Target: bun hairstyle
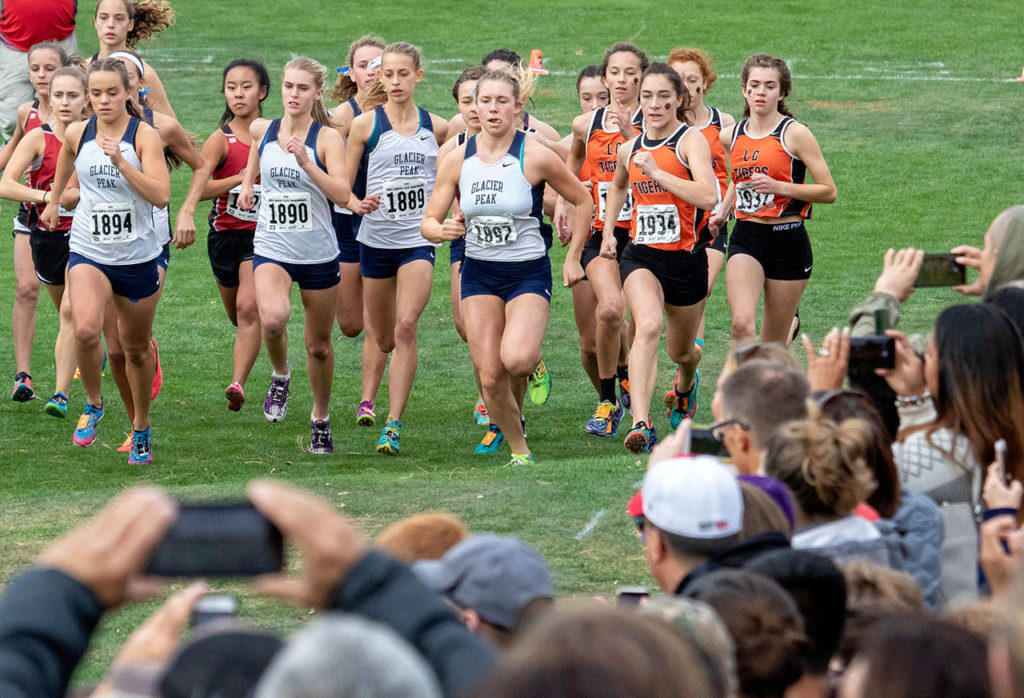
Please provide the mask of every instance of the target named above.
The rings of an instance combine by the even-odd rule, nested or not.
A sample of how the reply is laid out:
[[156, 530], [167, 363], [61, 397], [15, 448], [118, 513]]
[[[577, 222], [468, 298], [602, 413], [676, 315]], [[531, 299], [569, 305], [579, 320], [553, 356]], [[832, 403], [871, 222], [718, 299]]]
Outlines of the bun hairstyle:
[[[779, 76], [780, 98], [777, 108], [781, 114], [793, 116], [783, 101], [790, 93], [792, 89], [792, 77], [788, 66], [784, 60], [764, 54], [757, 54], [747, 59], [741, 71], [741, 85], [745, 86], [749, 77], [750, 71], [754, 68], [760, 68], [775, 69]], [[743, 114], [744, 118], [749, 118], [750, 114], [749, 104], [745, 103]]]
[[520, 104], [525, 104], [532, 94], [536, 85], [536, 76], [520, 66], [518, 68], [487, 71], [478, 78], [477, 92], [479, 95], [480, 87], [486, 82], [495, 81], [507, 84], [511, 87], [515, 101]]
[[[348, 73], [339, 73], [334, 88], [329, 94], [329, 98], [340, 103], [356, 96], [359, 88]], [[383, 50], [386, 45], [382, 38], [368, 35], [364, 35], [350, 44], [345, 65], [351, 69], [356, 51], [364, 47], [374, 47]]]
[[[318, 90], [323, 89], [326, 72], [326, 68], [318, 62], [305, 56], [299, 56], [286, 63], [283, 70], [283, 74], [289, 70], [301, 70], [310, 74], [314, 79], [314, 84]], [[314, 100], [312, 107], [312, 118], [323, 126], [330, 126], [330, 118], [323, 103], [322, 98]]]
[[680, 47], [671, 49], [666, 62], [669, 64], [691, 62], [696, 63], [706, 84], [704, 91], [705, 94], [709, 91], [718, 77], [713, 68], [714, 59], [710, 58], [703, 50], [694, 48]]
[[689, 94], [685, 88], [677, 72], [665, 63], [657, 62], [651, 64], [643, 73], [640, 82], [641, 90], [644, 83], [649, 77], [658, 75], [667, 78], [672, 85], [677, 97], [681, 97], [681, 102], [676, 111], [676, 116], [679, 121], [685, 122], [685, 115], [689, 105], [690, 99]]
[[779, 427], [769, 441], [766, 461], [768, 474], [784, 483], [794, 495], [794, 499], [806, 516], [845, 517], [874, 491], [876, 482], [866, 462], [865, 453], [874, 436], [871, 426], [862, 419], [847, 419], [839, 425], [822, 418], [814, 409], [810, 418], [789, 422]]
[[[141, 0], [137, 2], [132, 0], [120, 0], [124, 6], [130, 20], [134, 22], [126, 37], [126, 45], [133, 48], [139, 41], [152, 39], [174, 23], [176, 16], [174, 11], [166, 0]], [[97, 12], [102, 0], [97, 0]]]
[[[263, 113], [262, 108], [263, 102], [269, 93], [270, 81], [269, 75], [267, 69], [261, 62], [252, 59], [243, 58], [233, 60], [224, 68], [222, 79], [222, 85], [221, 92], [224, 92], [226, 84], [226, 78], [229, 72], [235, 68], [242, 67], [250, 69], [256, 76], [260, 87], [265, 89], [264, 97], [259, 100], [258, 113], [261, 118]], [[234, 118], [234, 114], [226, 104], [225, 110], [220, 119], [219, 124], [222, 127]]]
[[[87, 79], [95, 73], [102, 72], [109, 72], [116, 73], [120, 79], [123, 89], [127, 94], [130, 90], [130, 79], [126, 68], [121, 60], [116, 58], [107, 58], [94, 61], [89, 67], [87, 74]], [[126, 109], [128, 114], [133, 117], [142, 120], [143, 115], [140, 109], [133, 100], [129, 97], [126, 101]]]
[[609, 61], [612, 56], [617, 53], [624, 52], [631, 53], [639, 59], [641, 72], [646, 71], [650, 64], [650, 62], [646, 54], [633, 44], [625, 42], [618, 42], [611, 47], [604, 53], [600, 69], [600, 76], [605, 77]]

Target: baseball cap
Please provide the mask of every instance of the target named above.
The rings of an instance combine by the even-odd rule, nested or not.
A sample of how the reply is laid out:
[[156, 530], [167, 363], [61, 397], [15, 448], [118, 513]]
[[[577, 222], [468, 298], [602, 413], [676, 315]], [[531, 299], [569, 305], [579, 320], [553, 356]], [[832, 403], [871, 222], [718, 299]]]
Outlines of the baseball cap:
[[506, 629], [515, 628], [521, 610], [536, 598], [554, 598], [554, 588], [549, 569], [543, 557], [535, 550], [517, 539], [493, 534], [476, 534], [453, 546], [440, 560], [427, 560], [416, 562], [411, 569], [431, 588], [445, 595], [461, 607], [472, 609], [486, 622]]
[[717, 539], [736, 535], [740, 532], [743, 513], [742, 495], [738, 481], [717, 458], [701, 455], [671, 458], [657, 463], [646, 472], [641, 488], [642, 512], [647, 521], [660, 529], [676, 535], [699, 539]]

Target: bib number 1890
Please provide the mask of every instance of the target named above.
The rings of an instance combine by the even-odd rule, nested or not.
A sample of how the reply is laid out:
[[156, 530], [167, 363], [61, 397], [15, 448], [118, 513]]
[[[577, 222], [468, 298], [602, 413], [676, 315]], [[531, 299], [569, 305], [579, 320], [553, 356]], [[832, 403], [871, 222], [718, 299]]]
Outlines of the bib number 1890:
[[259, 213], [266, 216], [266, 228], [268, 232], [275, 233], [308, 232], [312, 230], [310, 211], [311, 198], [309, 193], [266, 193]]

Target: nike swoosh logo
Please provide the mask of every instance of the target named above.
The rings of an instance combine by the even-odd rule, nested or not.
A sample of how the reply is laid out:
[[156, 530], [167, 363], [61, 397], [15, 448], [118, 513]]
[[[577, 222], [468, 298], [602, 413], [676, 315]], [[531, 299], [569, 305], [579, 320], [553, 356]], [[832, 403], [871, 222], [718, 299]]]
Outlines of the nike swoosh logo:
[[812, 267], [812, 266], [810, 267], [806, 267], [808, 268], [804, 269], [804, 273], [811, 271]]
[[421, 142], [423, 139], [424, 141], [432, 137], [429, 135], [424, 135], [426, 136], [421, 136], [420, 138]]
[[506, 167], [513, 165], [515, 163], [507, 162], [505, 163], [503, 163], [502, 166], [503, 168]]

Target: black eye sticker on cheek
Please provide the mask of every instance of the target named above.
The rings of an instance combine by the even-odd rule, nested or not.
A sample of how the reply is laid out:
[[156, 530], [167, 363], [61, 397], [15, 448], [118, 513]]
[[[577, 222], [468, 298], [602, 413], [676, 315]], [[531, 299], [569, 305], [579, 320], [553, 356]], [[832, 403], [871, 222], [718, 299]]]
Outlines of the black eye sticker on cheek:
[[639, 83], [639, 79], [638, 77], [634, 77], [633, 80], [633, 84], [635, 84]]

